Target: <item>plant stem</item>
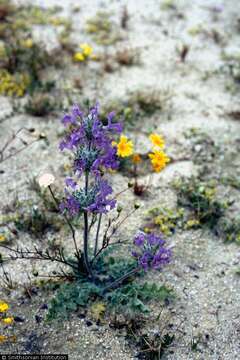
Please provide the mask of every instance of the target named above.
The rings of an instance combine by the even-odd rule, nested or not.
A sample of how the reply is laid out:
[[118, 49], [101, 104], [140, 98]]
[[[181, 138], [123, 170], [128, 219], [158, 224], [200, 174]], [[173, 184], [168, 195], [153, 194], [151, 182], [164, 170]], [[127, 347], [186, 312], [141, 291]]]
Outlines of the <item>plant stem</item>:
[[[83, 256], [85, 267], [87, 272], [92, 278], [94, 277], [88, 257], [88, 213], [85, 209], [84, 214], [84, 243]], [[87, 197], [88, 189], [88, 185], [89, 175], [87, 171], [85, 174], [85, 193]]]
[[85, 267], [87, 271], [87, 272], [92, 278], [94, 277], [93, 274], [90, 263], [89, 264], [88, 253], [88, 216], [87, 211], [84, 211], [84, 243], [83, 256]]
[[[68, 218], [65, 214], [62, 214], [65, 220], [71, 231], [73, 240], [76, 253], [76, 256], [78, 260], [79, 266], [80, 264], [81, 259], [79, 250], [77, 246], [76, 238], [75, 234], [75, 230]], [[49, 184], [48, 188], [54, 201], [57, 206], [57, 210], [59, 207], [59, 203], [53, 192], [53, 191], [50, 185]]]
[[94, 256], [96, 256], [98, 248], [98, 242], [99, 234], [101, 223], [102, 217], [102, 213], [100, 213], [98, 221], [96, 236], [95, 241]]
[[135, 268], [130, 271], [121, 277], [111, 283], [104, 288], [104, 292], [105, 292], [110, 289], [116, 288], [117, 287], [125, 280], [129, 277], [135, 274], [140, 271], [140, 269], [142, 268], [138, 267], [136, 268]]

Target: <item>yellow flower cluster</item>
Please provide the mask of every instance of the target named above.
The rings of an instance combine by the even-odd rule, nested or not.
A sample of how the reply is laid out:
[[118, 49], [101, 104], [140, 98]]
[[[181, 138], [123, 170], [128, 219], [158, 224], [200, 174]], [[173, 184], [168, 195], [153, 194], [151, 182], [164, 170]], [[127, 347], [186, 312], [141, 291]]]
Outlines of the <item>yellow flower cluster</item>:
[[[153, 148], [152, 152], [148, 154], [149, 158], [151, 159], [151, 163], [155, 172], [159, 172], [163, 169], [170, 160], [166, 153], [162, 150], [165, 146], [165, 142], [161, 135], [155, 134], [157, 133], [152, 133], [149, 137], [152, 143], [153, 147]], [[141, 156], [139, 154], [135, 153], [134, 154], [133, 146], [133, 142], [126, 137], [125, 135], [121, 135], [119, 142], [113, 142], [113, 145], [117, 147], [117, 155], [120, 157], [128, 157], [132, 155], [132, 161], [134, 165], [135, 165], [139, 164], [142, 160]]]
[[9, 72], [5, 70], [1, 70], [0, 73], [0, 93], [1, 95], [14, 96], [21, 97], [25, 94], [27, 87], [29, 83], [29, 77], [25, 74], [17, 74], [13, 75], [9, 73]]
[[[0, 301], [0, 320], [2, 324], [6, 325], [10, 325], [14, 322], [14, 318], [11, 316], [7, 316], [6, 314], [7, 310], [8, 312], [9, 306], [6, 302]], [[7, 340], [7, 336], [3, 335], [0, 335], [0, 343], [3, 342]]]
[[80, 45], [80, 51], [75, 53], [73, 59], [75, 60], [73, 61], [81, 62], [86, 61], [88, 59], [93, 57], [92, 52], [93, 54], [93, 49], [89, 44], [85, 43], [81, 44]]
[[168, 156], [166, 154], [162, 149], [164, 148], [165, 144], [164, 139], [159, 135], [155, 133], [154, 133], [150, 135], [149, 138], [153, 145], [153, 151], [148, 155], [151, 160], [151, 163], [155, 172], [159, 172], [166, 167], [167, 164], [170, 160]]
[[6, 312], [9, 310], [9, 305], [5, 302], [0, 302], [0, 319], [4, 324], [9, 325], [13, 323], [14, 319], [15, 318], [11, 317], [6, 316]]

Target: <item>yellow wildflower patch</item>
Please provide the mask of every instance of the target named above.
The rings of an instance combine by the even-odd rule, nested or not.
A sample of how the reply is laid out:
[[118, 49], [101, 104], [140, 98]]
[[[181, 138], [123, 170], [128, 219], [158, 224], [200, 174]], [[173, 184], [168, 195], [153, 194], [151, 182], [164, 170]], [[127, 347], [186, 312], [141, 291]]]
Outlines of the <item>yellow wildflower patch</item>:
[[189, 229], [197, 227], [199, 227], [200, 223], [198, 219], [189, 219], [186, 223], [184, 227], [184, 229]]
[[9, 325], [13, 323], [14, 319], [13, 317], [7, 317], [3, 319], [2, 318], [2, 322], [7, 325]]
[[76, 52], [74, 55], [73, 59], [76, 61], [82, 62], [88, 59], [89, 58], [94, 58], [93, 52], [93, 48], [88, 44], [86, 43], [82, 43], [84, 44], [80, 44], [80, 47], [81, 51]]
[[5, 70], [1, 70], [0, 73], [0, 94], [10, 96], [14, 96], [21, 97], [25, 94], [27, 87], [29, 84], [29, 77], [25, 74], [15, 74], [13, 75], [9, 73], [9, 72]]

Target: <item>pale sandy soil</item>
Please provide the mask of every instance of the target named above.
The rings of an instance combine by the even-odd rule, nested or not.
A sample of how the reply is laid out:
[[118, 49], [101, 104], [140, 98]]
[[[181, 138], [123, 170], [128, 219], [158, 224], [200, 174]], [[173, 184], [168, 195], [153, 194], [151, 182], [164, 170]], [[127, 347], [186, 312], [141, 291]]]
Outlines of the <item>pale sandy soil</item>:
[[[124, 40], [116, 46], [139, 48], [141, 64], [131, 67], [123, 67], [116, 72], [101, 74], [97, 64], [90, 64], [82, 75], [84, 80], [84, 97], [98, 98], [106, 104], [111, 98], [123, 98], [128, 91], [150, 87], [158, 90], [169, 89], [172, 94], [171, 105], [164, 112], [159, 112], [137, 124], [138, 131], [128, 131], [129, 135], [136, 139], [139, 150], [144, 152], [148, 145], [147, 133], [154, 128], [166, 137], [168, 153], [176, 159], [184, 158], [186, 154], [186, 140], [183, 134], [190, 128], [199, 128], [210, 135], [217, 143], [224, 147], [222, 158], [231, 150], [239, 151], [240, 122], [230, 119], [226, 114], [239, 108], [239, 90], [234, 95], [225, 89], [230, 76], [223, 71], [222, 51], [239, 53], [239, 33], [236, 26], [240, 5], [237, 0], [226, 0], [221, 2], [197, 0], [175, 1], [178, 10], [162, 10], [160, 1], [79, 1], [80, 13], [70, 13], [73, 2], [65, 0], [60, 3], [64, 8], [63, 14], [71, 16], [74, 26], [73, 39], [80, 42], [93, 41], [83, 31], [87, 19], [95, 14], [99, 8], [112, 12], [117, 22], [125, 3], [130, 16], [128, 32], [124, 34]], [[165, 358], [169, 360], [234, 360], [240, 358], [240, 311], [239, 277], [236, 273], [240, 257], [239, 247], [234, 243], [226, 244], [219, 238], [214, 237], [211, 233], [196, 230], [177, 232], [170, 240], [174, 245], [174, 262], [161, 274], [156, 273], [146, 276], [151, 280], [169, 285], [175, 292], [176, 298], [169, 308], [172, 324], [181, 323], [174, 346]], [[4, 291], [2, 296], [12, 303], [12, 311], [26, 320], [16, 325], [17, 340], [15, 344], [3, 345], [3, 352], [68, 353], [71, 360], [86, 359], [136, 359], [137, 350], [128, 346], [123, 334], [110, 329], [107, 323], [100, 327], [87, 325], [86, 320], [73, 316], [68, 321], [46, 325], [35, 321], [35, 315], [44, 313], [38, 308], [50, 298], [42, 292], [30, 300], [22, 299], [20, 287], [29, 280], [27, 275], [36, 265], [23, 262], [7, 264], [6, 268], [19, 285], [8, 297]], [[0, 201], [1, 208], [12, 201], [16, 193], [22, 199], [35, 196], [30, 192], [27, 180], [47, 170], [60, 175], [60, 167], [68, 160], [58, 152], [59, 132], [59, 117], [35, 118], [25, 114], [4, 118], [11, 110], [11, 105], [6, 98], [1, 97], [0, 133], [1, 143], [15, 130], [22, 126], [31, 127], [47, 135], [50, 143], [36, 143], [19, 155], [0, 165], [1, 174]], [[149, 196], [139, 200], [143, 206], [118, 235], [131, 238], [135, 231], [143, 222], [145, 211], [160, 204], [175, 206], [176, 196], [169, 183], [180, 175], [189, 176], [197, 172], [196, 165], [190, 160], [172, 162], [161, 174], [154, 174]], [[216, 28], [223, 37], [225, 45], [216, 44], [212, 38], [205, 34], [190, 35], [188, 31], [201, 25], [207, 33]], [[29, 235], [23, 234], [16, 240], [19, 245], [30, 245], [35, 241], [44, 246], [51, 234], [40, 240], [31, 239]], [[176, 49], [184, 43], [191, 47], [185, 63], [181, 63]], [[227, 167], [239, 175], [239, 156], [227, 158]], [[129, 179], [118, 173], [113, 181], [117, 192]], [[239, 207], [240, 200], [239, 192], [227, 188], [222, 192], [234, 197]], [[58, 0], [36, 1], [30, 3], [47, 6], [59, 4]], [[200, 337], [198, 352], [191, 351], [191, 341]], [[133, 194], [127, 193], [121, 199], [121, 203], [135, 201]], [[52, 265], [38, 264], [41, 273], [51, 269]], [[222, 13], [213, 13], [210, 8], [222, 4]], [[79, 72], [78, 66], [67, 70], [70, 77]], [[62, 233], [54, 235], [60, 242]], [[62, 177], [56, 185], [64, 181]], [[154, 311], [159, 312], [157, 305]]]

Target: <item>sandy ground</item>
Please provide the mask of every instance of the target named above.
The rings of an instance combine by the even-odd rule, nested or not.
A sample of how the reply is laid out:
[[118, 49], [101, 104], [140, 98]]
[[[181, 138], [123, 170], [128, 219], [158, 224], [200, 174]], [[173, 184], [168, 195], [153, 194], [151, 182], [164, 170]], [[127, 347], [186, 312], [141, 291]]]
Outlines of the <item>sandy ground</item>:
[[[113, 98], [124, 98], [128, 92], [150, 87], [160, 91], [168, 88], [172, 95], [171, 105], [164, 111], [142, 120], [137, 126], [138, 131], [129, 131], [129, 135], [136, 139], [139, 150], [145, 151], [148, 145], [147, 134], [152, 128], [166, 137], [168, 153], [176, 159], [184, 158], [186, 145], [185, 131], [192, 128], [199, 128], [208, 134], [219, 144], [224, 145], [223, 158], [231, 149], [239, 147], [240, 133], [240, 122], [230, 119], [226, 114], [239, 108], [239, 94], [226, 91], [226, 85], [230, 76], [223, 71], [222, 51], [239, 54], [239, 33], [237, 29], [237, 20], [240, 8], [240, 4], [237, 0], [213, 1], [175, 1], [178, 10], [162, 10], [161, 1], [79, 1], [80, 12], [71, 14], [73, 2], [65, 0], [60, 3], [64, 9], [63, 14], [71, 17], [74, 26], [73, 39], [80, 42], [93, 41], [83, 33], [85, 21], [100, 9], [112, 12], [113, 18], [119, 21], [119, 15], [126, 4], [129, 14], [129, 29], [117, 46], [135, 48], [140, 50], [140, 65], [129, 67], [121, 67], [117, 72], [101, 74], [93, 63], [83, 72], [84, 84], [84, 95], [99, 99], [105, 103]], [[240, 358], [239, 278], [235, 272], [239, 265], [240, 251], [236, 243], [227, 244], [207, 232], [196, 230], [176, 233], [170, 240], [174, 245], [174, 262], [164, 273], [149, 275], [149, 279], [169, 285], [176, 294], [176, 299], [169, 309], [174, 324], [181, 322], [180, 330], [171, 352], [165, 355], [167, 360], [234, 360]], [[26, 320], [16, 325], [17, 340], [15, 344], [2, 345], [3, 352], [68, 353], [70, 359], [136, 359], [137, 350], [128, 346], [123, 334], [110, 329], [107, 324], [100, 326], [88, 326], [87, 320], [72, 315], [69, 321], [47, 325], [36, 321], [36, 314], [42, 314], [41, 305], [49, 300], [49, 296], [41, 292], [30, 300], [24, 299], [19, 288], [26, 282], [34, 264], [19, 262], [6, 265], [6, 269], [19, 285], [8, 297], [13, 312]], [[25, 114], [12, 116], [5, 120], [5, 116], [12, 110], [8, 99], [1, 97], [1, 115], [0, 132], [1, 144], [15, 130], [22, 126], [31, 127], [46, 134], [49, 142], [36, 143], [19, 155], [0, 165], [1, 174], [0, 201], [1, 207], [11, 202], [17, 193], [21, 200], [32, 196], [26, 181], [47, 170], [59, 175], [61, 166], [68, 161], [58, 151], [59, 117], [35, 118]], [[196, 165], [190, 160], [172, 162], [161, 174], [154, 174], [149, 196], [140, 200], [143, 210], [131, 219], [119, 235], [128, 234], [130, 239], [137, 227], [142, 224], [146, 210], [162, 203], [170, 207], [176, 205], [176, 196], [169, 183], [181, 175], [188, 176], [196, 172]], [[35, 240], [23, 233], [17, 240], [18, 245], [28, 245], [35, 241], [46, 243], [48, 239]], [[190, 49], [185, 62], [181, 63], [177, 49], [186, 43]], [[116, 190], [121, 189], [128, 179], [117, 173], [115, 180]], [[216, 43], [209, 34], [215, 29], [220, 33], [223, 39], [223, 45]], [[237, 169], [240, 156], [228, 159], [228, 166]], [[59, 4], [57, 0], [32, 2], [34, 4], [48, 6]], [[129, 193], [121, 198], [121, 202], [137, 200]], [[223, 12], [211, 12], [211, 6], [223, 6]], [[192, 350], [191, 343], [200, 338], [197, 352]], [[194, 36], [190, 33], [199, 26], [205, 31]], [[50, 270], [52, 265], [38, 265], [41, 271]], [[76, 66], [69, 70], [70, 77], [79, 71]], [[234, 196], [239, 200], [239, 190]]]

